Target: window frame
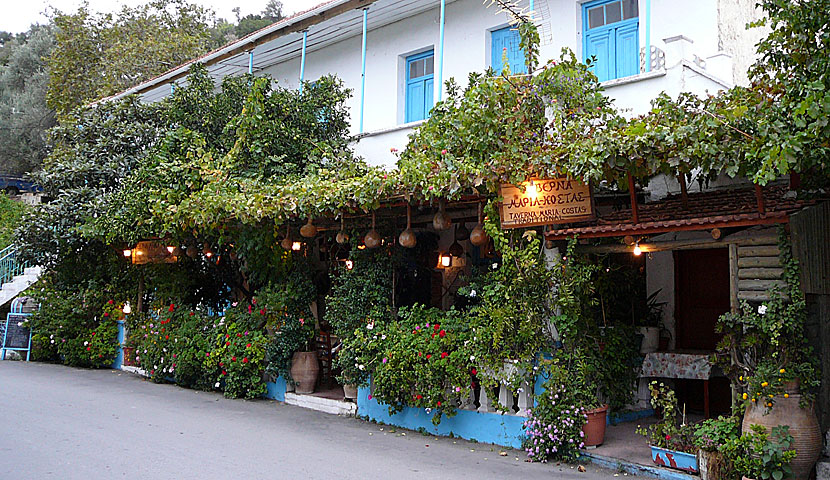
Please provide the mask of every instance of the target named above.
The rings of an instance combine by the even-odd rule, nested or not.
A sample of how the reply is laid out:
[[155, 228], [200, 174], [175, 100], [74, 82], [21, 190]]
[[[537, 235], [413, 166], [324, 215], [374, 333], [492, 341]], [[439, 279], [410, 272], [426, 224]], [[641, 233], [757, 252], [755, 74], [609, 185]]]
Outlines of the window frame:
[[[432, 107], [427, 108], [427, 94], [429, 97], [431, 106], [434, 106], [434, 74], [435, 57], [434, 48], [411, 54], [404, 55], [404, 66], [405, 70], [404, 75], [404, 123], [409, 123], [429, 118], [429, 112]], [[429, 92], [424, 87], [424, 107], [425, 109], [423, 118], [412, 118], [409, 116], [411, 100], [409, 96], [409, 87], [418, 83], [422, 83], [426, 84], [427, 81], [433, 81], [433, 91]], [[429, 57], [433, 57], [433, 72], [413, 79], [410, 76], [410, 72], [411, 64], [418, 61]]]
[[[515, 32], [515, 36], [519, 39], [518, 31], [515, 27], [508, 24], [491, 29], [488, 31], [489, 35], [489, 44], [488, 46], [490, 67], [492, 67], [497, 75], [501, 75], [504, 66], [501, 63], [501, 54], [498, 54], [498, 70], [497, 65], [494, 61], [494, 58], [497, 54], [493, 44], [496, 35], [506, 31]], [[526, 74], [527, 72], [527, 58], [525, 53], [519, 45], [519, 50], [522, 56], [521, 63], [522, 67], [522, 71], [513, 71], [511, 68], [511, 74], [515, 75]]]
[[[640, 69], [640, 32], [639, 28], [640, 20], [639, 3], [635, 0], [637, 7], [637, 15], [627, 19], [623, 18], [625, 14], [624, 0], [593, 0], [585, 2], [580, 5], [582, 16], [581, 20], [582, 34], [582, 57], [584, 63], [588, 58], [590, 36], [607, 34], [610, 41], [613, 41], [614, 50], [610, 52], [608, 61], [613, 63], [613, 72], [609, 72], [609, 78], [599, 80], [603, 82], [638, 74]], [[630, 29], [634, 25], [636, 42], [634, 64], [636, 68], [634, 74], [619, 75], [620, 65], [618, 61], [620, 54], [617, 43], [617, 29]], [[622, 20], [593, 28], [590, 28], [589, 10], [603, 6], [603, 21], [605, 21], [605, 5], [620, 2], [620, 13]]]

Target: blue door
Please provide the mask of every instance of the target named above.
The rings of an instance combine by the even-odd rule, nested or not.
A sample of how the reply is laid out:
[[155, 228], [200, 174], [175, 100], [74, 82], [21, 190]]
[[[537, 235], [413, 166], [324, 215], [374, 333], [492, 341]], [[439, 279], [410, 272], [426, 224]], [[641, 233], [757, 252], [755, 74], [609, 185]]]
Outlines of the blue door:
[[434, 84], [434, 52], [430, 51], [410, 56], [406, 60], [406, 87], [405, 110], [405, 122], [411, 122], [426, 119], [433, 106]]
[[527, 73], [524, 51], [520, 47], [520, 37], [518, 31], [511, 27], [507, 27], [491, 32], [491, 65], [498, 76], [502, 73], [504, 65], [504, 55], [507, 54], [507, 61], [511, 74], [523, 74]]
[[597, 0], [583, 5], [584, 61], [595, 56], [595, 61], [590, 68], [601, 81], [639, 74], [639, 60], [638, 7], [637, 0]]

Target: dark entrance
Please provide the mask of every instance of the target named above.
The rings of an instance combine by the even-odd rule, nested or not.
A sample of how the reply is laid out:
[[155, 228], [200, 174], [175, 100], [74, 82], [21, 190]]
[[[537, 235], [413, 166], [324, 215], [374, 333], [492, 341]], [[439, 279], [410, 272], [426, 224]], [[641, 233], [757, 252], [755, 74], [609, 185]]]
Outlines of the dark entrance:
[[[721, 338], [715, 331], [715, 326], [720, 315], [730, 310], [730, 286], [728, 248], [674, 251], [675, 268], [676, 320], [675, 344], [677, 350], [712, 352]], [[678, 380], [676, 386], [679, 401], [686, 404], [688, 409], [704, 411], [704, 382], [693, 380]], [[724, 378], [713, 378], [709, 384], [710, 409], [712, 413], [729, 411], [730, 406], [730, 392], [728, 380]]]

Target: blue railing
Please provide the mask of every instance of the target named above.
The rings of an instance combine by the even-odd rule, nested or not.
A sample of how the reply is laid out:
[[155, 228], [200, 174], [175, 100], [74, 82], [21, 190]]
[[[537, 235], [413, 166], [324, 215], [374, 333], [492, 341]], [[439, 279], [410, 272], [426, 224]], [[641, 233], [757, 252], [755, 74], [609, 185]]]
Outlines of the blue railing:
[[25, 268], [29, 266], [27, 262], [23, 262], [19, 261], [17, 246], [11, 245], [0, 251], [0, 285], [10, 282], [14, 277], [23, 273]]

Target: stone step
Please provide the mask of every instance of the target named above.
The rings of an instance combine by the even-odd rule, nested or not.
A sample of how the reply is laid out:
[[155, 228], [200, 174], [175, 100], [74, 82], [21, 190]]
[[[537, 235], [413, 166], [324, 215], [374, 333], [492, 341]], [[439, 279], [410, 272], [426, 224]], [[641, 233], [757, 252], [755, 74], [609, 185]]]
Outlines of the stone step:
[[308, 395], [300, 395], [295, 393], [287, 392], [285, 395], [285, 403], [331, 414], [344, 415], [355, 415], [357, 411], [357, 404], [341, 400], [336, 400]]

